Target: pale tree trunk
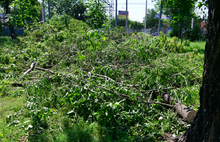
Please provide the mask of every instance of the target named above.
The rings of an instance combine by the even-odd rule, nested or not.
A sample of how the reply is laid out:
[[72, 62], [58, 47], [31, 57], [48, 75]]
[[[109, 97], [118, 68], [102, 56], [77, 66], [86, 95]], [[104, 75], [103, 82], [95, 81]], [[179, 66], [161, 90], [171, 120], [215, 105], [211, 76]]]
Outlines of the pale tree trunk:
[[208, 0], [209, 15], [207, 28], [208, 28], [207, 42], [205, 48], [205, 59], [203, 77], [203, 81], [202, 86], [200, 90], [200, 107], [198, 112], [192, 123], [190, 128], [182, 135], [177, 138], [177, 141], [182, 142], [220, 142], [220, 17], [219, 19], [220, 13], [220, 4], [219, 0]]

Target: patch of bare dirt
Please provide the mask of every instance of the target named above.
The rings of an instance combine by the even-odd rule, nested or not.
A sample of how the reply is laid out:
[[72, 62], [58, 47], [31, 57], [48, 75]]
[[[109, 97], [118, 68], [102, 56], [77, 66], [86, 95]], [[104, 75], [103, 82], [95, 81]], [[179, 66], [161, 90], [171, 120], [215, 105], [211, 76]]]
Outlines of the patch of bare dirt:
[[175, 142], [174, 140], [174, 136], [173, 138], [172, 135], [173, 134], [165, 133], [163, 137], [163, 141], [168, 142]]

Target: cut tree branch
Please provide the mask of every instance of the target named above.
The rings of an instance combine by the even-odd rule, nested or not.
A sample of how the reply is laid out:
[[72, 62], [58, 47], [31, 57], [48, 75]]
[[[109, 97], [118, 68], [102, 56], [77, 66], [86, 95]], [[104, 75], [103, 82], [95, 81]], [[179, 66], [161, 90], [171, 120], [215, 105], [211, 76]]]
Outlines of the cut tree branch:
[[139, 101], [138, 102], [142, 103], [151, 104], [155, 104], [162, 105], [170, 107], [174, 107], [174, 106], [169, 104], [163, 103], [151, 102]]
[[12, 82], [11, 85], [15, 87], [23, 87], [23, 84], [21, 83]]
[[36, 62], [35, 62], [31, 64], [30, 69], [29, 69], [22, 75], [24, 76], [30, 72], [33, 71], [36, 65]]
[[55, 74], [53, 71], [46, 69], [38, 67], [35, 67], [35, 69], [42, 70], [42, 71], [46, 71], [52, 74]]
[[149, 94], [145, 92], [157, 91], [162, 90], [166, 90], [175, 89], [175, 87], [167, 87], [169, 88], [165, 88], [157, 89], [147, 90], [143, 92], [142, 93], [146, 95], [147, 94]]
[[55, 74], [53, 71], [46, 69], [38, 67], [36, 67], [36, 64], [38, 63], [35, 62], [31, 64], [30, 69], [28, 69], [28, 70], [24, 72], [23, 76], [21, 78], [23, 79], [24, 76], [27, 75], [27, 74], [35, 69], [39, 70], [46, 71], [52, 74]]
[[94, 86], [104, 90], [118, 95], [121, 96], [125, 97], [130, 98], [129, 96], [121, 93], [116, 92], [106, 88], [93, 84], [92, 85]]

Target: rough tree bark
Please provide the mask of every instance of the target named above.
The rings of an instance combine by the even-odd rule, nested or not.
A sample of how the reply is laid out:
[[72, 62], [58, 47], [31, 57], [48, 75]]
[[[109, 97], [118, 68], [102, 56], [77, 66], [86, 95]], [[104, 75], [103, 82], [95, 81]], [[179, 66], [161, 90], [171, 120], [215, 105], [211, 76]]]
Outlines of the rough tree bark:
[[208, 6], [209, 10], [208, 15], [208, 24], [207, 28], [208, 28], [207, 42], [205, 48], [205, 59], [203, 77], [203, 81], [202, 86], [200, 89], [200, 107], [198, 112], [192, 123], [190, 128], [182, 135], [178, 137], [177, 141], [181, 142], [185, 141], [190, 142], [220, 142], [220, 17], [219, 19], [220, 13], [220, 4], [219, 0], [208, 0]]

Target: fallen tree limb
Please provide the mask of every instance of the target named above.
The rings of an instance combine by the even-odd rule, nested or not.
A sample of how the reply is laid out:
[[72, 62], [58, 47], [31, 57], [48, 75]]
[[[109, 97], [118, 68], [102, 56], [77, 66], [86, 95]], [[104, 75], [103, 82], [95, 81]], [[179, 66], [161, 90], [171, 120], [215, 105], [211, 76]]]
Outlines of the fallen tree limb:
[[26, 71], [25, 72], [23, 75], [23, 77], [27, 74], [33, 70], [34, 70], [35, 66], [36, 66], [36, 62], [35, 62], [31, 64], [30, 69], [29, 69]]
[[[109, 89], [99, 86], [98, 86], [94, 84], [91, 84], [94, 86], [109, 92], [114, 93], [120, 96], [125, 96], [123, 97], [131, 98], [129, 96], [121, 93], [118, 93]], [[175, 107], [173, 105], [162, 103], [152, 102], [138, 101], [140, 103], [153, 104], [163, 105], [166, 106], [171, 107]], [[139, 96], [138, 98], [140, 99]]]
[[12, 82], [11, 85], [15, 87], [23, 87], [23, 84], [21, 83]]
[[[148, 100], [149, 103], [152, 96], [154, 91], [152, 91]], [[154, 90], [156, 88], [155, 86]]]
[[[130, 98], [130, 96], [120, 93], [113, 91], [109, 89], [105, 88], [104, 87], [93, 84], [92, 85], [98, 88], [102, 89], [111, 93], [118, 94], [116, 95], [122, 96], [128, 98]], [[166, 106], [171, 107], [175, 107], [173, 105], [162, 103], [152, 102], [138, 101], [140, 103], [153, 104], [157, 104]], [[137, 97], [138, 99], [142, 99], [143, 98]], [[87, 82], [87, 81], [83, 79], [83, 80]]]
[[174, 107], [174, 106], [169, 104], [163, 103], [151, 102], [139, 101], [138, 102], [142, 103], [151, 104], [155, 104], [162, 105], [170, 107]]
[[185, 121], [187, 121], [187, 123], [192, 123], [193, 120], [196, 115], [197, 112], [195, 110], [191, 109], [186, 106], [181, 104], [182, 103], [176, 103], [174, 106], [175, 111], [181, 116], [182, 116]]
[[35, 62], [31, 64], [30, 69], [28, 69], [28, 70], [24, 72], [23, 76], [21, 78], [23, 79], [24, 76], [27, 75], [27, 74], [35, 69], [39, 70], [46, 71], [52, 74], [55, 74], [53, 71], [46, 69], [38, 67], [36, 67], [36, 62]]
[[73, 84], [75, 84], [75, 82], [74, 82], [68, 78], [65, 74], [62, 74], [65, 78]]
[[[150, 103], [151, 96], [154, 94], [152, 92], [152, 94], [149, 99], [148, 97], [147, 100], [148, 101], [143, 101], [143, 98], [137, 97], [136, 96], [137, 102], [141, 103], [150, 104], [156, 104], [169, 107], [174, 108], [177, 113], [181, 116], [182, 116], [185, 121], [187, 121], [187, 123], [191, 123], [193, 120], [196, 114], [196, 111], [191, 109], [184, 105], [183, 106], [179, 100], [177, 100], [168, 94], [166, 93], [162, 93], [161, 95], [165, 103], [151, 102]], [[104, 87], [93, 84], [92, 84], [93, 86], [109, 92], [112, 93], [117, 94], [115, 95], [122, 96], [128, 98], [130, 98], [131, 97], [125, 94], [116, 92], [112, 90], [105, 88]], [[107, 77], [107, 76], [100, 75], [96, 75], [102, 77]], [[62, 76], [65, 76], [70, 82], [74, 83], [64, 75]], [[81, 78], [83, 80], [86, 82], [88, 82], [85, 79]], [[150, 91], [154, 92], [152, 91], [157, 90], [159, 89], [157, 89], [154, 89]], [[169, 88], [164, 88], [164, 90], [167, 90]], [[108, 78], [114, 81], [114, 80], [108, 77]], [[173, 87], [172, 88], [173, 90]], [[173, 104], [175, 105], [172, 105]]]
[[146, 94], [144, 95], [149, 94], [147, 92], [155, 91], [164, 90], [168, 90], [175, 89], [175, 87], [167, 87], [169, 88], [165, 88], [157, 89], [147, 90], [141, 93], [144, 94]]
[[196, 115], [197, 112], [195, 110], [191, 109], [184, 105], [183, 106], [179, 100], [177, 100], [170, 95], [165, 93], [161, 93], [163, 94], [161, 95], [165, 103], [172, 105], [174, 102], [174, 108], [177, 113], [184, 118], [182, 119], [184, 120], [188, 123], [192, 123], [193, 120]]
[[41, 78], [35, 77], [30, 77], [29, 80], [36, 80]]
[[125, 96], [123, 97], [131, 98], [129, 96], [121, 93], [118, 93], [109, 89], [99, 86], [98, 86], [94, 84], [91, 84], [94, 86], [109, 92], [116, 94], [120, 96]]
[[55, 74], [53, 71], [46, 69], [38, 67], [35, 67], [35, 69], [42, 70], [42, 71], [46, 71], [52, 74]]

